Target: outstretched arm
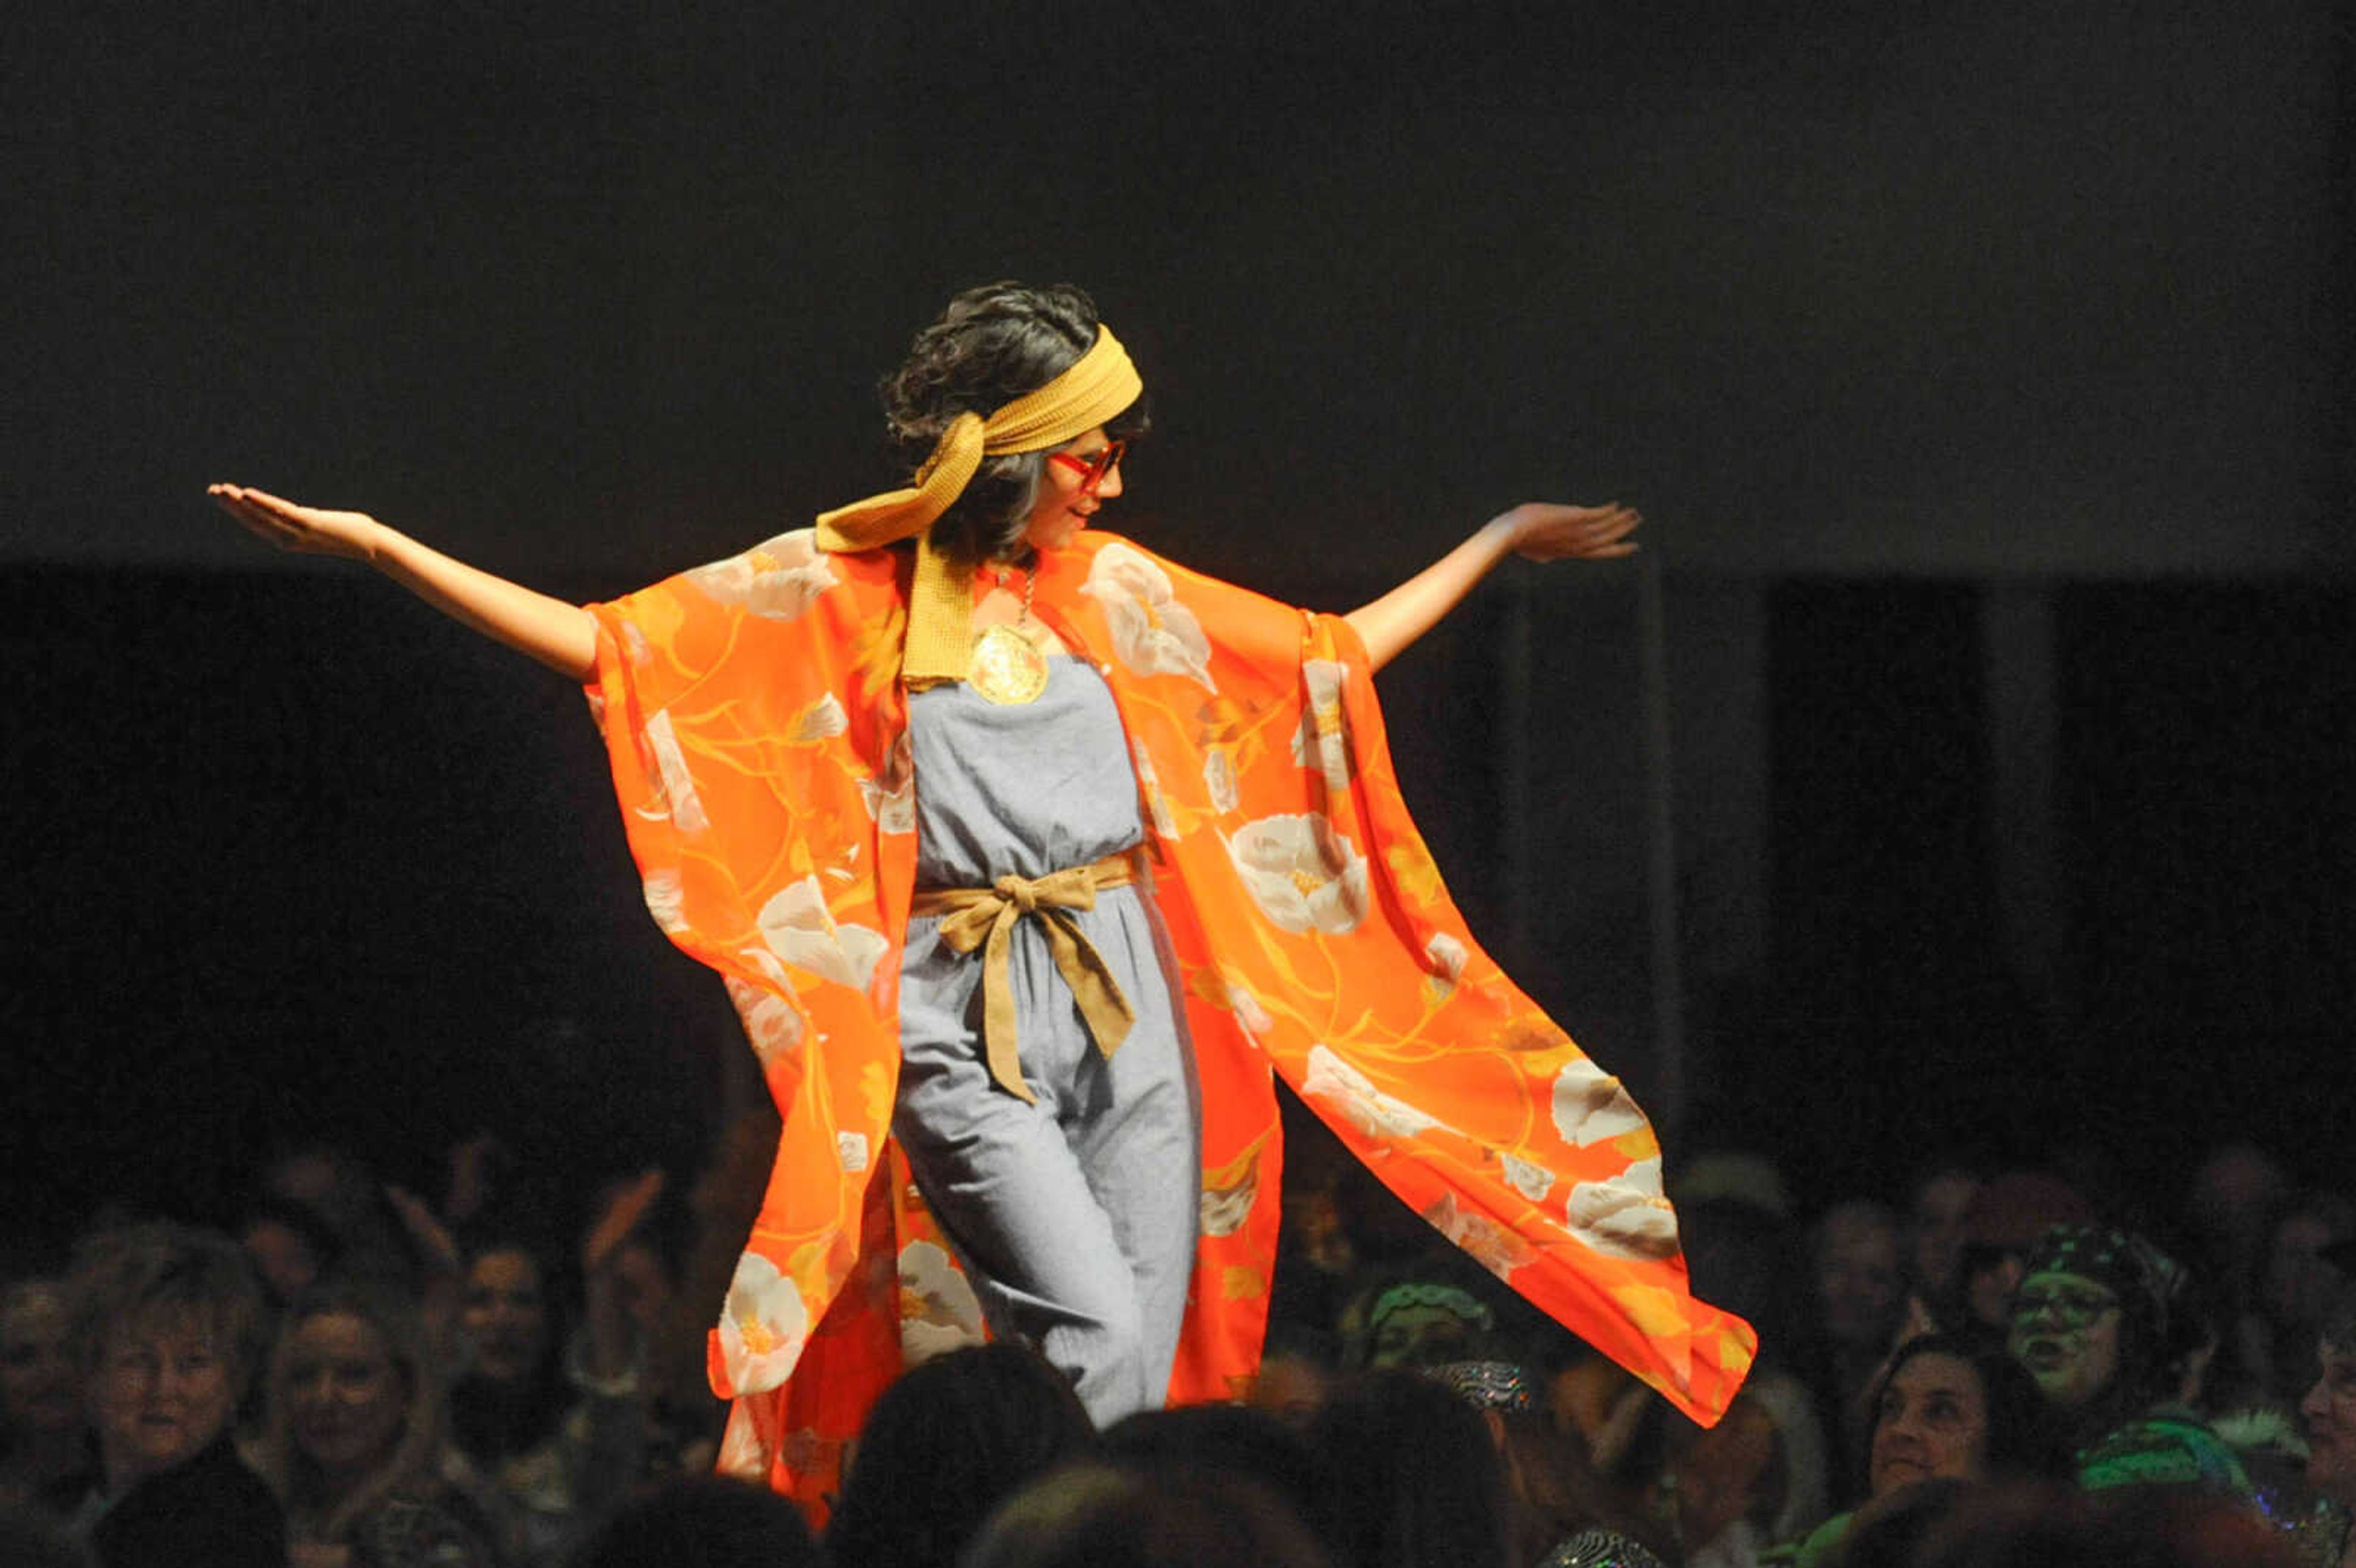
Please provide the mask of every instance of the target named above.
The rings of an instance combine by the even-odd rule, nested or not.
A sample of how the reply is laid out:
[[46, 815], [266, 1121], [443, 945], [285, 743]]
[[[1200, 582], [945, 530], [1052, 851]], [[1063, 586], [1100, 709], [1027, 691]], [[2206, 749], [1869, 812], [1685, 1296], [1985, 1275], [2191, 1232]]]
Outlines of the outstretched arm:
[[365, 562], [455, 619], [577, 681], [585, 682], [594, 672], [596, 626], [588, 611], [446, 557], [363, 513], [308, 507], [250, 487], [216, 483], [208, 491], [220, 506], [251, 530], [283, 549], [342, 557]]
[[1528, 502], [1494, 518], [1462, 545], [1391, 592], [1344, 617], [1365, 644], [1376, 671], [1434, 625], [1510, 553], [1539, 560], [1614, 559], [1633, 553], [1638, 547], [1627, 538], [1642, 521], [1638, 512], [1614, 503], [1597, 507]]

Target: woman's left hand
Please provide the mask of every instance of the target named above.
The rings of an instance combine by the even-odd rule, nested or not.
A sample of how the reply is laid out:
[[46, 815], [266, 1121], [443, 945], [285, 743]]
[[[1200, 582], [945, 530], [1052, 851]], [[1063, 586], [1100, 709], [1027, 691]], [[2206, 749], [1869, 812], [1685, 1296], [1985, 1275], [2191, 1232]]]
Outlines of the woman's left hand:
[[621, 1243], [632, 1233], [661, 1191], [667, 1179], [660, 1168], [652, 1168], [615, 1188], [582, 1243], [583, 1275], [592, 1283], [607, 1275]]
[[581, 1245], [581, 1266], [584, 1277], [587, 1370], [594, 1378], [612, 1380], [630, 1372], [636, 1360], [631, 1322], [622, 1299], [621, 1282], [616, 1266], [625, 1241], [633, 1233], [665, 1185], [665, 1172], [656, 1167], [613, 1189]]
[[1489, 526], [1503, 530], [1508, 549], [1526, 558], [1545, 562], [1565, 559], [1615, 560], [1634, 553], [1639, 547], [1628, 538], [1643, 520], [1634, 509], [1614, 503], [1590, 507], [1547, 503], [1526, 503], [1501, 515]]
[[1628, 537], [1643, 520], [1633, 509], [1613, 503], [1593, 507], [1547, 503], [1526, 503], [1494, 517], [1450, 554], [1380, 598], [1360, 607], [1344, 617], [1364, 644], [1371, 668], [1376, 670], [1429, 630], [1511, 552], [1542, 562], [1565, 559], [1610, 560], [1631, 555], [1638, 547]]
[[465, 1272], [465, 1259], [450, 1230], [425, 1201], [405, 1189], [388, 1183], [382, 1189], [384, 1197], [412, 1241], [422, 1266], [431, 1275], [454, 1277]]

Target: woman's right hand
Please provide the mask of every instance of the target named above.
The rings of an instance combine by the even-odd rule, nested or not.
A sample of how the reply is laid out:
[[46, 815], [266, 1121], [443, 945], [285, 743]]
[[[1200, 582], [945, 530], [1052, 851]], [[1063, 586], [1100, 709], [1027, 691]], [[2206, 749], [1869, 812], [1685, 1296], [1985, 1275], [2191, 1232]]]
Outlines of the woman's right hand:
[[321, 554], [364, 561], [371, 560], [385, 528], [376, 519], [365, 513], [309, 507], [252, 487], [219, 483], [208, 486], [208, 494], [227, 512], [252, 532], [281, 549], [305, 553]]
[[579, 683], [591, 679], [596, 669], [597, 631], [595, 618], [584, 608], [536, 592], [437, 552], [364, 513], [308, 507], [251, 487], [216, 483], [208, 491], [217, 504], [253, 532], [284, 549], [344, 558], [368, 564], [462, 624], [530, 656]]

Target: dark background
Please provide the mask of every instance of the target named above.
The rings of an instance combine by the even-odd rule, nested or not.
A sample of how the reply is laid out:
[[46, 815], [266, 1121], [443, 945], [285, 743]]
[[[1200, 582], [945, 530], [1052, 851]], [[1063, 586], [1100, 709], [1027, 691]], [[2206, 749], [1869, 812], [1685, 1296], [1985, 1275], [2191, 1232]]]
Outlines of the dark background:
[[721, 555], [886, 482], [872, 384], [954, 289], [998, 275], [1081, 282], [1139, 357], [1157, 410], [1117, 526], [1192, 563], [1322, 608], [1348, 609], [1526, 496], [1630, 499], [1649, 516], [1643, 566], [1509, 570], [1383, 677], [1402, 775], [1476, 932], [1670, 1125], [1673, 1154], [1736, 1142], [1779, 1155], [1806, 1200], [1891, 1185], [1936, 1147], [2038, 1160], [2090, 1146], [2154, 1191], [2220, 1137], [2256, 1136], [2313, 1179], [2347, 1186], [2356, 808], [2351, 808], [2348, 10], [2328, 4], [2093, 6], [1796, 4], [947, 6], [187, 5], [167, 12], [37, 3], [0, 22], [7, 345], [0, 431], [0, 646], [19, 695], [5, 726], [11, 895], [0, 918], [18, 1229], [55, 1233], [105, 1194], [214, 1210], [275, 1134], [327, 1129], [421, 1182], [442, 1143], [488, 1119], [552, 1170], [693, 1161], [736, 1051], [724, 1004], [646, 921], [578, 696], [357, 573], [271, 556], [202, 503], [213, 477], [370, 509], [481, 565], [588, 598]]

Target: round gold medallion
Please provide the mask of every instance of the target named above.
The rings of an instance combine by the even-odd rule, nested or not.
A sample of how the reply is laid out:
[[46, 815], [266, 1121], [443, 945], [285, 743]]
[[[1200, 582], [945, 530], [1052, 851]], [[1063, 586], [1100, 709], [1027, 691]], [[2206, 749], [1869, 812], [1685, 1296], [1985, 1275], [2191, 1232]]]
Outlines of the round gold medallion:
[[1012, 626], [1003, 624], [988, 626], [975, 636], [967, 679], [973, 690], [990, 702], [1003, 705], [1027, 704], [1036, 699], [1044, 690], [1050, 673], [1046, 656], [1032, 640]]

